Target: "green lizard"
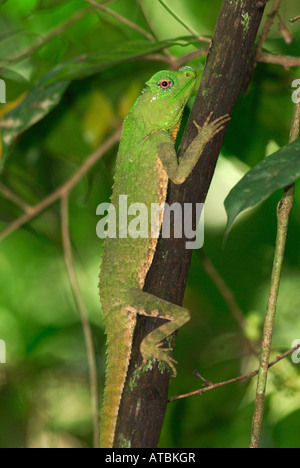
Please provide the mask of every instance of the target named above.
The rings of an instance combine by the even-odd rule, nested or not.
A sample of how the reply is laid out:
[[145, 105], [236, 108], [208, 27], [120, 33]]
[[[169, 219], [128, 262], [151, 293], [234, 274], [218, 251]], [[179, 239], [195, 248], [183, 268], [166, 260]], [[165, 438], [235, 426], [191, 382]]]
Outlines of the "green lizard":
[[[196, 72], [190, 67], [184, 67], [177, 71], [159, 71], [146, 83], [147, 87], [133, 106], [124, 122], [117, 159], [111, 203], [116, 209], [117, 225], [119, 221], [119, 195], [128, 195], [128, 204], [139, 203], [145, 204], [149, 212], [151, 203], [165, 203], [167, 190], [169, 178], [176, 184], [182, 184], [192, 171], [206, 144], [223, 128], [229, 117], [223, 116], [211, 122], [211, 114], [201, 129], [195, 122], [199, 134], [192, 142], [179, 162], [174, 148], [174, 144], [185, 105], [190, 97], [196, 81]], [[132, 343], [137, 314], [168, 319], [166, 323], [149, 334], [143, 341], [140, 349], [144, 365], [150, 358], [163, 361], [176, 373], [173, 360], [168, 349], [164, 349], [161, 342], [188, 321], [190, 316], [188, 310], [143, 291], [144, 281], [153, 259], [162, 221], [161, 216], [154, 236], [134, 238], [126, 237], [106, 238], [100, 277], [100, 294], [106, 330], [108, 351], [106, 376], [101, 423], [100, 447], [112, 447], [114, 443], [116, 423], [131, 353]]]

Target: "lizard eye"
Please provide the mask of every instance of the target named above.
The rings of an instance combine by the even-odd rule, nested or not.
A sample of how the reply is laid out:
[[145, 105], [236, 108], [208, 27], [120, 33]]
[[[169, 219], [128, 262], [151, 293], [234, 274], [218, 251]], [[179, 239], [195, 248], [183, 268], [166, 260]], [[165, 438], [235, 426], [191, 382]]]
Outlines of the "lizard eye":
[[159, 83], [159, 87], [162, 89], [169, 89], [172, 85], [173, 84], [171, 80], [161, 80]]

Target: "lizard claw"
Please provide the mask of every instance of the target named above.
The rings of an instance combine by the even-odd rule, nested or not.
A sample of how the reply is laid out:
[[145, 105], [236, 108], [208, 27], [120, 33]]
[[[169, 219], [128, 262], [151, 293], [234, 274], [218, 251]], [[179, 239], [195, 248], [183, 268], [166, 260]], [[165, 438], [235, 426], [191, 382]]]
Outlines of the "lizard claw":
[[226, 123], [231, 120], [230, 114], [226, 114], [212, 121], [211, 120], [213, 113], [214, 112], [210, 112], [210, 113], [203, 125], [204, 126], [200, 126], [196, 121], [193, 121], [193, 122], [197, 129], [199, 135], [201, 132], [205, 132], [207, 131], [213, 135], [217, 134], [218, 133], [222, 130], [224, 129]]
[[161, 348], [161, 344], [157, 344], [150, 348], [150, 344], [145, 339], [141, 344], [141, 353], [143, 357], [143, 361], [140, 367], [140, 369], [144, 367], [149, 359], [154, 359], [165, 363], [171, 368], [172, 372], [172, 377], [176, 377], [177, 374], [175, 366], [177, 362], [174, 358], [170, 356], [170, 352], [173, 350], [169, 348]]

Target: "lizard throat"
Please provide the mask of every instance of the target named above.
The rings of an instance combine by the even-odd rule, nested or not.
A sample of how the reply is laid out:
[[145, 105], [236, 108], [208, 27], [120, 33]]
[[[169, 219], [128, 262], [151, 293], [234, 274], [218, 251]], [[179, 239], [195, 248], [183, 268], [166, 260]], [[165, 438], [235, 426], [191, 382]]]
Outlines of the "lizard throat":
[[174, 141], [175, 144], [176, 140], [180, 127], [183, 115], [183, 112], [182, 112], [179, 119], [177, 123], [171, 131], [171, 135]]

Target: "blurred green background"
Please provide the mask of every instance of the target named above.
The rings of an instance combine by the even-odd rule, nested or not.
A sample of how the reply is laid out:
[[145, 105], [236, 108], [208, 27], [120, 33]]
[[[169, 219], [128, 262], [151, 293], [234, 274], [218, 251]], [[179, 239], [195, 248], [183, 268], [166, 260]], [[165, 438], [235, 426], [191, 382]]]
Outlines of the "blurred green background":
[[[24, 129], [10, 138], [2, 125], [2, 169], [0, 181], [30, 205], [36, 204], [69, 178], [89, 155], [119, 126], [149, 77], [158, 70], [168, 67], [167, 60], [184, 56], [198, 47], [195, 38], [156, 0], [123, 0], [102, 2], [106, 7], [120, 15], [121, 19], [106, 12], [94, 9], [85, 0], [7, 0], [0, 8], [0, 77], [6, 81], [7, 104], [0, 104], [0, 119], [7, 119], [9, 112], [18, 112], [18, 103], [29, 97], [38, 98], [44, 76], [54, 76], [58, 106], [46, 105], [34, 126], [30, 120], [37, 110], [25, 102], [23, 109]], [[268, 292], [276, 229], [276, 206], [281, 196], [279, 192], [237, 221], [224, 249], [222, 245], [226, 221], [223, 202], [228, 192], [249, 168], [288, 142], [289, 132], [293, 109], [291, 82], [300, 76], [300, 69], [285, 70], [282, 66], [259, 63], [248, 91], [240, 97], [227, 133], [205, 209], [205, 240], [204, 251], [235, 298], [246, 324], [243, 331], [211, 275], [205, 271], [202, 252], [194, 252], [184, 304], [191, 310], [192, 319], [179, 333], [175, 352], [179, 377], [171, 381], [170, 396], [201, 388], [202, 382], [191, 374], [194, 369], [213, 382], [223, 381], [254, 370], [258, 365], [257, 358], [249, 350], [249, 344], [258, 351]], [[92, 447], [92, 426], [88, 362], [81, 323], [73, 298], [63, 258], [59, 204], [55, 204], [39, 216], [3, 240], [0, 245], [0, 338], [6, 342], [6, 364], [0, 364], [0, 447]], [[256, 383], [254, 379], [169, 404], [159, 447], [248, 447]], [[115, 145], [76, 186], [70, 197], [70, 228], [75, 266], [81, 291], [88, 313], [96, 352], [100, 399], [102, 395], [105, 369], [105, 338], [97, 289], [102, 243], [96, 236], [96, 207], [110, 198], [116, 152]], [[289, 357], [272, 368], [270, 373], [262, 438], [263, 447], [300, 447], [300, 368]], [[300, 254], [299, 231], [300, 190], [296, 183], [295, 202], [291, 218], [273, 342], [273, 357], [292, 347], [292, 342], [300, 337]], [[222, 0], [174, 0], [165, 2], [183, 22], [199, 34], [211, 37], [222, 4]], [[298, 0], [288, 0], [281, 5], [281, 16], [294, 37], [290, 45], [285, 44], [276, 19], [263, 50], [276, 54], [300, 56], [300, 24], [289, 25], [288, 19], [300, 14]], [[23, 211], [0, 193], [0, 230], [22, 215]], [[199, 57], [190, 63], [201, 74], [205, 59]], [[140, 32], [126, 23], [125, 18], [144, 30]], [[67, 23], [80, 11], [72, 24]]]

